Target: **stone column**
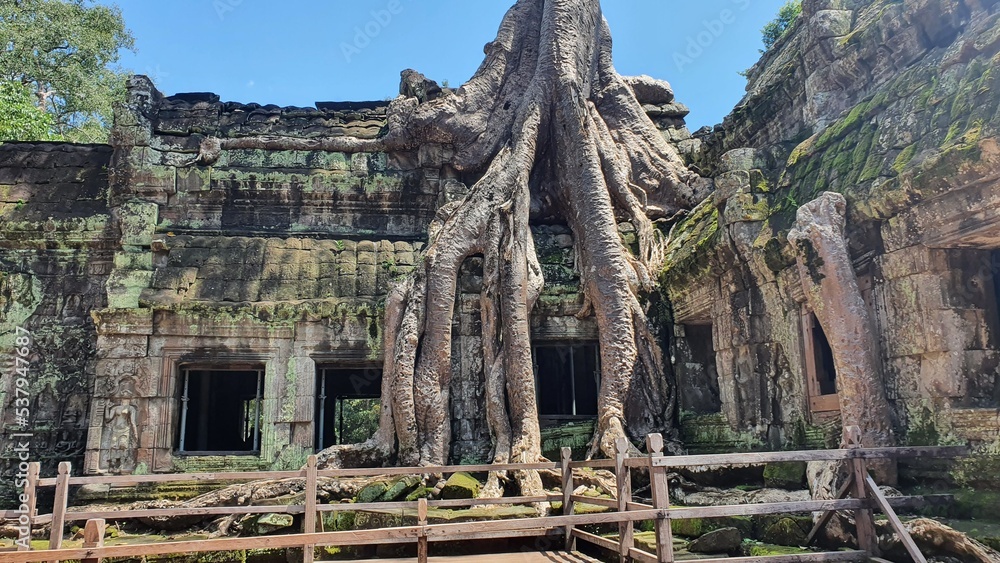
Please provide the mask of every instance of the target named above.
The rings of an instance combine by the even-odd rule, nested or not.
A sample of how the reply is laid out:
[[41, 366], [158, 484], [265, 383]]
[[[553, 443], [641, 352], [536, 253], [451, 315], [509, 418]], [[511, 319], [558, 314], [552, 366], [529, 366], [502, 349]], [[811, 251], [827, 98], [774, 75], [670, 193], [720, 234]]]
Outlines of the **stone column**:
[[859, 426], [862, 430], [862, 444], [867, 447], [888, 446], [894, 445], [889, 406], [879, 368], [877, 343], [872, 315], [863, 299], [848, 250], [844, 233], [846, 222], [846, 200], [841, 194], [827, 192], [798, 209], [796, 224], [787, 236], [798, 254], [798, 268], [805, 295], [827, 337], [833, 351], [843, 426]]

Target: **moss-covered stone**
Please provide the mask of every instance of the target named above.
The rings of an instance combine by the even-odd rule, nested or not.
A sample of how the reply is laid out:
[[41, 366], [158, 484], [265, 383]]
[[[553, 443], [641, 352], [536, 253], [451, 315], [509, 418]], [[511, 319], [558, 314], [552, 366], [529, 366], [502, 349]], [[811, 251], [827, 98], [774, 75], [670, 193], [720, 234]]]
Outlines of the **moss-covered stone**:
[[765, 485], [769, 487], [794, 490], [800, 489], [805, 485], [806, 473], [806, 462], [782, 462], [767, 464], [763, 473]]
[[440, 495], [442, 499], [470, 499], [477, 498], [482, 484], [469, 473], [459, 472], [452, 475], [446, 482], [444, 487], [441, 491]]
[[390, 483], [385, 481], [377, 481], [367, 485], [360, 490], [355, 498], [356, 502], [361, 503], [370, 503], [379, 501], [389, 489]]
[[384, 494], [380, 498], [381, 501], [390, 502], [401, 500], [408, 497], [410, 493], [417, 489], [421, 482], [420, 478], [413, 476], [405, 476], [390, 483]]
[[761, 537], [764, 542], [777, 545], [794, 546], [800, 546], [805, 545], [809, 529], [803, 526], [801, 521], [791, 518], [781, 518], [769, 526], [764, 532]]
[[411, 502], [423, 498], [430, 498], [434, 491], [432, 488], [424, 487], [418, 487], [407, 495], [404, 500], [407, 502]]
[[251, 527], [257, 535], [264, 535], [268, 534], [291, 527], [294, 522], [293, 516], [289, 514], [283, 514], [271, 513], [262, 515], [258, 517]]
[[696, 538], [715, 530], [723, 528], [736, 528], [744, 537], [748, 537], [752, 535], [754, 528], [753, 522], [750, 517], [740, 516], [716, 518], [709, 519], [707, 518], [700, 518], [677, 520], [672, 520], [672, 530], [675, 535], [688, 538]]
[[750, 546], [748, 555], [752, 557], [780, 556], [781, 555], [798, 555], [811, 553], [809, 550], [799, 547], [776, 545], [766, 544], [757, 544]]

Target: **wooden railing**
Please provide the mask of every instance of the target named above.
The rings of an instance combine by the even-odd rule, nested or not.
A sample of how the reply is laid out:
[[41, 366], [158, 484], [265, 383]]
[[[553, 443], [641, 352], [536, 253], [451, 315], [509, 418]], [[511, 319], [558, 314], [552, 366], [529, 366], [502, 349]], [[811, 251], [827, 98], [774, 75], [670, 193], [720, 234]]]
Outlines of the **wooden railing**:
[[[72, 477], [69, 462], [60, 463], [57, 477], [40, 479], [37, 464], [31, 466], [25, 490], [32, 525], [52, 524], [48, 550], [5, 552], [0, 559], [10, 563], [79, 559], [87, 563], [98, 563], [102, 558], [143, 556], [182, 553], [301, 548], [305, 563], [312, 563], [316, 546], [346, 546], [417, 543], [419, 562], [427, 562], [428, 543], [563, 534], [567, 551], [573, 551], [580, 540], [617, 553], [620, 562], [663, 563], [674, 561], [672, 520], [770, 514], [823, 512], [809, 536], [810, 542], [836, 511], [853, 511], [861, 550], [754, 558], [753, 561], [863, 561], [878, 552], [872, 510], [884, 511], [915, 562], [925, 561], [866, 468], [867, 460], [923, 456], [958, 457], [967, 454], [967, 448], [949, 447], [863, 449], [854, 440], [848, 448], [836, 450], [682, 456], [664, 456], [662, 436], [654, 434], [647, 437], [647, 455], [630, 457], [628, 444], [621, 440], [615, 460], [572, 461], [569, 448], [563, 448], [560, 463], [506, 464], [395, 468], [319, 470], [313, 455], [303, 470], [278, 472], [242, 472]], [[670, 507], [668, 471], [683, 467], [761, 464], [788, 461], [847, 462], [852, 474], [835, 499], [702, 507]], [[494, 499], [429, 500], [394, 502], [318, 504], [318, 478], [349, 478], [528, 470], [547, 470], [561, 473], [562, 493]], [[232, 506], [102, 511], [68, 511], [69, 487], [84, 485], [129, 485], [176, 482], [240, 482], [293, 478], [305, 479], [304, 504], [280, 506]], [[181, 541], [144, 545], [103, 546], [105, 521], [163, 517], [243, 515], [266, 513], [303, 514], [302, 533], [270, 536]], [[473, 506], [550, 503], [562, 501], [563, 515], [454, 524], [428, 524], [428, 508], [468, 508]], [[316, 515], [331, 512], [364, 512], [388, 510], [410, 511], [417, 525], [367, 530], [324, 532]], [[573, 469], [612, 469], [616, 478], [616, 499], [575, 496]], [[654, 521], [656, 554], [634, 547], [633, 529], [636, 521]], [[650, 472], [651, 505], [634, 501], [630, 476], [636, 469]], [[86, 522], [83, 548], [62, 549], [63, 530], [68, 522]], [[37, 491], [43, 488], [55, 488], [53, 513], [36, 515]], [[600, 524], [618, 524], [619, 536], [613, 539], [586, 532], [581, 527]], [[575, 514], [574, 506], [582, 503], [606, 507], [613, 511], [590, 514]], [[731, 558], [705, 561], [733, 562]]]

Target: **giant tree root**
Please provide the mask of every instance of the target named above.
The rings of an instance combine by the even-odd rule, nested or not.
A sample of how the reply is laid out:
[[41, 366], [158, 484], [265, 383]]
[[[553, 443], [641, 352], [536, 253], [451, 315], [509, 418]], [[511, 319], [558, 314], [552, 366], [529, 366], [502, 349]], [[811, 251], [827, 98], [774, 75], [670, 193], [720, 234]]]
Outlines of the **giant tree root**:
[[[932, 519], [922, 518], [905, 522], [904, 526], [917, 544], [922, 553], [926, 554], [939, 555], [958, 558], [968, 563], [1000, 563], [1000, 553], [960, 532]], [[880, 537], [880, 544], [885, 552], [901, 549], [901, 544], [895, 534], [889, 534]]]
[[[424, 258], [412, 274], [392, 288], [386, 308], [382, 416], [378, 433], [364, 444], [335, 448], [322, 453], [323, 466], [444, 465], [449, 460], [452, 327], [459, 268], [469, 256], [484, 257], [484, 282], [481, 297], [486, 416], [493, 439], [495, 463], [535, 463], [542, 455], [531, 353], [529, 317], [544, 284], [529, 224], [532, 217], [556, 218], [573, 229], [585, 304], [580, 316], [595, 315], [599, 333], [601, 364], [598, 421], [590, 455], [614, 455], [616, 439], [670, 429], [674, 419], [674, 394], [665, 377], [662, 355], [639, 295], [653, 288], [663, 257], [663, 240], [648, 216], [667, 216], [691, 205], [704, 194], [695, 194], [693, 176], [647, 117], [636, 95], [659, 104], [673, 100], [669, 85], [650, 79], [624, 79], [612, 67], [610, 33], [598, 0], [519, 0], [505, 17], [495, 40], [486, 46], [486, 58], [472, 79], [459, 89], [442, 91], [414, 71], [404, 72], [403, 96], [391, 103], [385, 135], [372, 141], [352, 138], [302, 139], [263, 137], [206, 140], [198, 162], [210, 165], [223, 150], [242, 148], [355, 152], [411, 150], [425, 143], [451, 145], [456, 151], [450, 165], [473, 184], [465, 199], [443, 207], [432, 225]], [[511, 482], [526, 496], [543, 491], [537, 471], [492, 474], [483, 494], [498, 497]], [[638, 236], [638, 253], [624, 247], [617, 224], [630, 221]]]

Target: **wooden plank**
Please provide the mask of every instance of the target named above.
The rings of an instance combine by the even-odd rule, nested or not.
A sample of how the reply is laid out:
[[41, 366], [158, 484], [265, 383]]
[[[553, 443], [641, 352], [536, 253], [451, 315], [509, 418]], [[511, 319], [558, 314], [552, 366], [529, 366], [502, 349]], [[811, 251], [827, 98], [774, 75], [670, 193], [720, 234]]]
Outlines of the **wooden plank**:
[[576, 538], [613, 552], [617, 552], [619, 547], [618, 542], [610, 539], [583, 531], [578, 529], [574, 529], [573, 534]]
[[[628, 513], [628, 504], [632, 499], [632, 492], [630, 468], [625, 464], [631, 444], [626, 438], [619, 438], [616, 442], [616, 465], [617, 507], [619, 513]], [[634, 525], [632, 521], [619, 522], [619, 563], [627, 563], [629, 556], [629, 550], [634, 547]]]
[[[653, 499], [653, 508], [665, 510], [665, 517], [655, 522], [655, 530], [657, 550], [656, 563], [670, 563], [674, 562], [672, 528], [670, 511], [669, 484], [666, 468], [656, 466], [652, 463], [657, 459], [663, 457], [664, 442], [661, 434], [649, 434], [646, 441], [650, 464], [650, 488]], [[635, 510], [631, 506], [629, 510]]]
[[[311, 534], [316, 532], [317, 511], [317, 467], [318, 459], [316, 455], [310, 455], [307, 460], [306, 469], [305, 503], [303, 521], [303, 531], [307, 534]], [[315, 556], [315, 545], [303, 544], [303, 563], [313, 563]]]
[[419, 528], [409, 527], [378, 530], [362, 530], [346, 532], [329, 532], [321, 534], [306, 534], [203, 540], [196, 540], [136, 545], [106, 546], [102, 548], [83, 548], [50, 550], [4, 554], [4, 563], [22, 563], [35, 562], [47, 559], [63, 560], [99, 557], [107, 558], [128, 557], [136, 558], [144, 556], [178, 553], [199, 553], [213, 551], [236, 551], [252, 549], [278, 549], [300, 547], [305, 541], [318, 545], [361, 545], [373, 543], [414, 543]]
[[431, 500], [428, 501], [429, 506], [433, 508], [464, 508], [476, 506], [493, 505], [505, 505], [528, 504], [559, 501], [563, 498], [561, 494], [554, 494], [550, 495], [520, 496], [514, 497], [463, 499]]
[[426, 498], [420, 498], [418, 502], [417, 516], [418, 524], [421, 528], [418, 538], [417, 558], [419, 563], [427, 563], [428, 557], [428, 544], [426, 532], [423, 528], [427, 527], [428, 504]]
[[663, 511], [655, 510], [648, 511], [635, 511], [622, 513], [616, 512], [609, 512], [568, 516], [555, 516], [492, 521], [458, 523], [450, 524], [436, 524], [428, 527], [428, 538], [445, 537], [451, 534], [462, 533], [471, 533], [484, 530], [494, 531], [505, 530], [513, 530], [529, 528], [541, 528], [552, 529], [563, 528], [568, 525], [579, 526], [597, 524], [614, 524], [626, 520], [630, 521], [651, 520], [661, 517]]
[[641, 457], [631, 457], [626, 459], [626, 465], [631, 468], [646, 468], [650, 467], [651, 462], [649, 458], [645, 456]]
[[[931, 447], [861, 448], [848, 453], [844, 450], [810, 450], [794, 452], [749, 452], [734, 454], [725, 454], [665, 457], [657, 462], [665, 467], [680, 467], [706, 465], [750, 464], [762, 464], [784, 461], [833, 461], [847, 458], [851, 456], [869, 459], [934, 456], [941, 458], [967, 456], [971, 450], [965, 446], [935, 446]], [[108, 485], [129, 485], [178, 482], [213, 482], [270, 480], [305, 477], [305, 470], [295, 471], [216, 472], [199, 473], [72, 477], [69, 484], [74, 486], [95, 484]], [[387, 468], [376, 468], [323, 470], [318, 473], [319, 477], [345, 478], [455, 473], [460, 471], [475, 472], [528, 470], [559, 470], [561, 465], [553, 463], [513, 464]], [[614, 469], [614, 460], [590, 460], [570, 463], [572, 468]], [[645, 467], [649, 462], [644, 458], [631, 458], [627, 463], [633, 467]], [[51, 487], [56, 485], [56, 478], [38, 479], [36, 487]]]
[[[573, 471], [571, 467], [572, 457], [572, 449], [564, 446], [561, 450], [561, 464], [563, 515], [572, 515], [574, 512], [574, 484]], [[571, 525], [564, 528], [565, 547], [566, 551], [575, 551], [576, 546], [573, 531], [574, 527]]]
[[629, 550], [629, 557], [633, 560], [642, 563], [659, 563], [658, 556], [634, 547]]
[[[806, 538], [805, 546], [810, 546], [816, 536], [826, 525], [835, 513], [834, 511], [825, 511], [817, 521]], [[835, 499], [839, 500], [845, 498], [847, 494], [852, 488], [854, 477], [852, 472], [842, 485], [837, 493]]]
[[783, 555], [760, 557], [747, 557], [725, 558], [701, 559], [697, 563], [754, 563], [764, 561], [776, 563], [801, 563], [824, 562], [836, 562], [849, 561], [864, 562], [868, 560], [868, 554], [862, 551], [842, 551], [838, 552], [833, 552], [787, 555]]
[[417, 501], [410, 502], [356, 503], [322, 504], [317, 506], [318, 512], [363, 512], [367, 511], [376, 512], [410, 510], [416, 511], [417, 505]]
[[824, 511], [853, 510], [867, 505], [865, 501], [854, 499], [836, 500], [793, 501], [778, 503], [737, 505], [710, 506], [706, 507], [689, 507], [671, 508], [669, 512], [671, 518], [675, 520], [737, 516], [750, 516], [754, 515], [817, 512]]
[[[107, 485], [132, 485], [156, 483], [187, 482], [220, 482], [264, 480], [275, 480], [305, 477], [305, 470], [297, 471], [267, 472], [254, 471], [242, 472], [220, 472], [168, 474], [130, 475], [111, 475], [76, 477], [70, 478], [70, 485], [88, 485], [92, 484]], [[39, 481], [39, 486], [47, 487], [55, 485], [55, 479], [43, 479]], [[368, 469], [367, 472], [381, 471]]]
[[652, 505], [643, 503], [635, 502], [628, 502], [627, 504], [628, 510], [648, 510], [656, 508]]
[[730, 454], [697, 455], [679, 456], [666, 456], [653, 461], [657, 466], [671, 468], [711, 465], [754, 465], [781, 462], [802, 461], [836, 461], [846, 459], [851, 455], [847, 450], [810, 450], [808, 451], [773, 452], [746, 452]]
[[886, 498], [870, 475], [866, 475], [865, 480], [865, 486], [888, 519], [893, 528], [896, 532], [907, 551], [915, 563], [927, 563], [926, 559], [920, 552], [914, 541], [890, 505]]
[[260, 514], [274, 513], [285, 514], [302, 514], [306, 508], [302, 505], [291, 505], [289, 506], [252, 506], [230, 507], [209, 507], [135, 510], [109, 511], [93, 511], [67, 512], [64, 517], [65, 522], [78, 522], [98, 518], [104, 518], [111, 521], [144, 518], [183, 516], [204, 516]]
[[614, 469], [614, 460], [608, 459], [601, 460], [574, 461], [569, 466], [574, 469], [583, 469], [587, 468], [594, 469]]
[[365, 477], [397, 476], [407, 475], [444, 474], [462, 472], [474, 473], [478, 472], [509, 471], [544, 470], [556, 471], [560, 469], [559, 464], [552, 462], [548, 463], [518, 464], [491, 464], [413, 467], [403, 467], [347, 469], [339, 469], [321, 470], [318, 476], [336, 478]]
[[[511, 553], [496, 553], [477, 555], [435, 556], [430, 559], [431, 563], [602, 563], [598, 560], [579, 553], [559, 552], [528, 552], [520, 551]], [[369, 560], [349, 561], [341, 561], [341, 563], [413, 563], [412, 558], [402, 558]]]
[[[96, 548], [103, 547], [106, 524], [105, 520], [101, 519], [93, 519], [86, 522], [84, 533], [83, 547], [88, 548]], [[102, 559], [98, 557], [81, 559], [81, 563], [102, 563]]]
[[69, 489], [69, 481], [71, 469], [71, 462], [60, 462], [58, 466], [58, 474], [53, 507], [52, 523], [50, 534], [49, 549], [59, 550], [62, 544], [64, 529], [66, 522], [65, 515], [67, 510]]

